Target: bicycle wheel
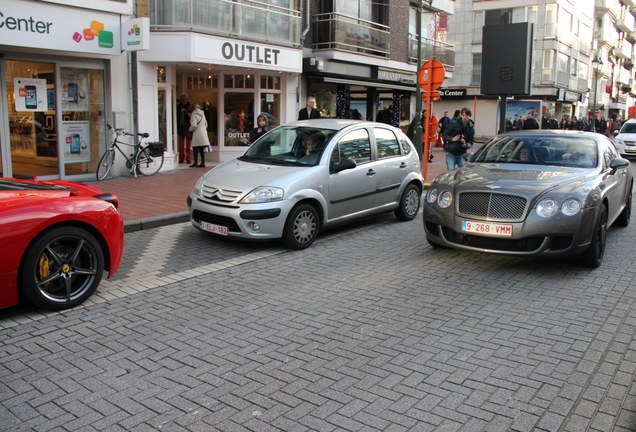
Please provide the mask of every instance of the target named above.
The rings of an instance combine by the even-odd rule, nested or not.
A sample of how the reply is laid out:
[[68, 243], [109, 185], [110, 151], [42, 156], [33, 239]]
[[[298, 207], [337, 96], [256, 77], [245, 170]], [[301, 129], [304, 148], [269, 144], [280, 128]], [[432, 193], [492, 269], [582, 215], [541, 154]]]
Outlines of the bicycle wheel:
[[111, 170], [114, 163], [115, 153], [114, 149], [110, 148], [104, 153], [99, 162], [97, 169], [96, 176], [98, 181], [104, 180], [109, 174]]
[[164, 158], [163, 154], [160, 156], [152, 156], [150, 153], [150, 149], [147, 147], [139, 150], [136, 155], [136, 159], [135, 164], [138, 172], [145, 176], [149, 176], [153, 175], [158, 172], [161, 168], [164, 162]]

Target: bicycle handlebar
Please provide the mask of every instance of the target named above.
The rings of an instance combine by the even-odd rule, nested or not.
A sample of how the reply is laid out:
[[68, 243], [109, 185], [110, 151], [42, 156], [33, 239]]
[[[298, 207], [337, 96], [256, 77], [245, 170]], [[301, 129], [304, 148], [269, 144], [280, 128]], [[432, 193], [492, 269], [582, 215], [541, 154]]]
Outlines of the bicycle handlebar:
[[[127, 136], [135, 136], [134, 134], [126, 132], [122, 129], [115, 129], [115, 131], [119, 134]], [[143, 133], [137, 133], [137, 135], [143, 138], [147, 138], [149, 137], [149, 133], [145, 132]], [[113, 130], [114, 129], [111, 125], [107, 123], [106, 125], [109, 130]]]

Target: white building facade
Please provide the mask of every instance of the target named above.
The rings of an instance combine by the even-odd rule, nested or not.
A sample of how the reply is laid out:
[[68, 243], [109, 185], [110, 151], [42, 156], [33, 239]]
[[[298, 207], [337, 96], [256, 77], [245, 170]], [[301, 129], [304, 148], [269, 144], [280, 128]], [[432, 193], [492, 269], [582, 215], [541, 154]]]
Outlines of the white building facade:
[[121, 112], [120, 127], [132, 128], [128, 54], [122, 51], [121, 36], [122, 23], [127, 21], [133, 13], [132, 1], [95, 0], [88, 2], [77, 0], [56, 1], [16, 0], [3, 0], [0, 5], [0, 172], [2, 176], [35, 176], [46, 178], [94, 179], [97, 163], [105, 148], [107, 137], [106, 124], [113, 122], [113, 111]]
[[[449, 18], [448, 41], [456, 46], [456, 65], [452, 78], [444, 83], [443, 88], [456, 93], [452, 96], [443, 98], [436, 105], [436, 112], [447, 110], [451, 112], [465, 106], [472, 109], [478, 136], [488, 137], [497, 134], [499, 123], [499, 100], [494, 97], [484, 97], [480, 92], [482, 45], [482, 31], [484, 25], [526, 22], [533, 24], [533, 47], [531, 69], [531, 91], [529, 95], [514, 96], [507, 101], [507, 114], [534, 115], [540, 125], [552, 117], [558, 121], [564, 117], [573, 118], [587, 117], [592, 104], [590, 100], [594, 83], [592, 64], [596, 48], [594, 41], [596, 5], [606, 0], [586, 0], [582, 1], [564, 0], [511, 0], [491, 1], [457, 0], [454, 15]], [[603, 83], [599, 83], [598, 106], [604, 110], [603, 115], [608, 116], [610, 112]]]

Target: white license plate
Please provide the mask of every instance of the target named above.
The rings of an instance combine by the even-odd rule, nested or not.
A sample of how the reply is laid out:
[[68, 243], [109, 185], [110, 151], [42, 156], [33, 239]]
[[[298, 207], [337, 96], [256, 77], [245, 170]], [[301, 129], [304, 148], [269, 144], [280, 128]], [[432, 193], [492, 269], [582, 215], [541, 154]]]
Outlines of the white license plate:
[[227, 227], [209, 223], [208, 222], [200, 221], [200, 228], [206, 231], [217, 234], [225, 236], [228, 236], [228, 229]]
[[461, 227], [462, 232], [472, 233], [477, 234], [488, 236], [505, 237], [511, 237], [513, 232], [512, 224], [503, 224], [485, 223], [462, 220]]

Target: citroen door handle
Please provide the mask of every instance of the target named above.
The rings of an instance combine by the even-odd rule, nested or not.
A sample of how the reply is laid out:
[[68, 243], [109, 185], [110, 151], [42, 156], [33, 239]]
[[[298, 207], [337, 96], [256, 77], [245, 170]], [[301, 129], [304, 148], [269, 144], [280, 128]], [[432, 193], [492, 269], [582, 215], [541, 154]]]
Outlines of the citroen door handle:
[[377, 173], [372, 169], [370, 169], [368, 170], [366, 175], [369, 176], [375, 175]]

